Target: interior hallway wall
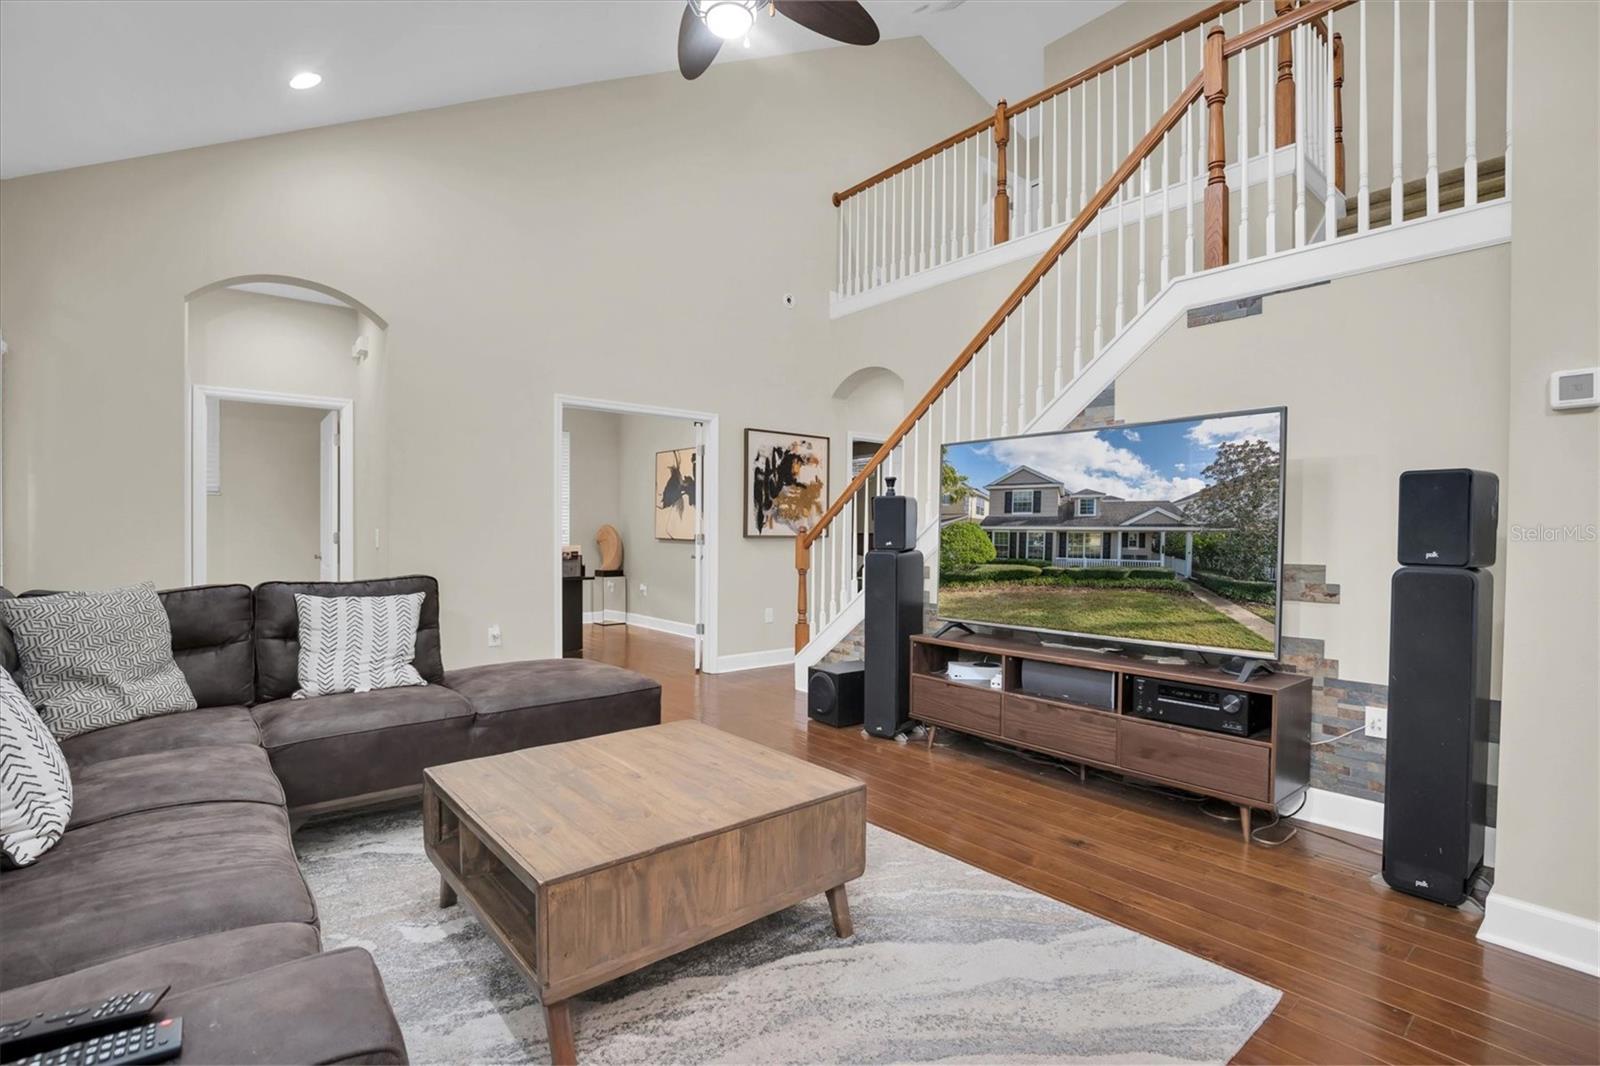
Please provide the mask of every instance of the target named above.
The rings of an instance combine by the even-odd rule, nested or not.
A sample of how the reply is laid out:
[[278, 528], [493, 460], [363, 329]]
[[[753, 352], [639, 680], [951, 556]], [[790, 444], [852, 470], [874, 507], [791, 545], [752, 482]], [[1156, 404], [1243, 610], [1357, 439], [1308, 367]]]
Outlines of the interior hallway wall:
[[321, 515], [320, 494], [320, 424], [327, 411], [268, 404], [224, 401], [217, 405], [220, 413], [220, 493], [207, 495], [207, 582], [212, 583], [240, 583], [253, 586], [267, 580], [317, 580], [319, 573]]

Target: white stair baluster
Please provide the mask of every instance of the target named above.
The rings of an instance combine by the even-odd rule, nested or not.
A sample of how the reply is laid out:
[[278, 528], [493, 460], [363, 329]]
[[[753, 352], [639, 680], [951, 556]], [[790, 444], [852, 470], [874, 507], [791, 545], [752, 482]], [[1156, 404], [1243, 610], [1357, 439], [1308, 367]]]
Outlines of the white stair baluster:
[[1323, 176], [1324, 180], [1324, 228], [1326, 241], [1334, 241], [1337, 235], [1337, 214], [1339, 191], [1335, 169], [1334, 64], [1333, 60], [1334, 20], [1335, 13], [1330, 10], [1327, 16], [1327, 45], [1325, 57], [1325, 77], [1322, 84], [1325, 95], [1323, 102], [1325, 117], [1323, 129], [1325, 135]]
[[[1103, 206], [1096, 214], [1093, 223], [1096, 227], [1095, 278], [1095, 313], [1092, 358], [1098, 356], [1103, 346], [1102, 312], [1103, 302], [1103, 260], [1104, 228], [1106, 211]], [[1097, 78], [1097, 114], [1096, 181], [1102, 183], [1104, 172], [1103, 111], [1100, 98], [1102, 78]]]
[[1359, 78], [1358, 89], [1360, 97], [1358, 159], [1358, 218], [1357, 227], [1358, 233], [1368, 232], [1370, 219], [1369, 158], [1368, 127], [1369, 121], [1367, 65], [1367, 14], [1368, 0], [1359, 0], [1358, 7]]
[[845, 241], [844, 210], [842, 206], [835, 209], [836, 219], [836, 237], [838, 264], [836, 278], [836, 291], [840, 296], [845, 294]]
[[1036, 287], [1036, 308], [1037, 316], [1035, 333], [1037, 354], [1036, 373], [1036, 391], [1034, 411], [1035, 418], [1042, 412], [1044, 404], [1046, 375], [1045, 350], [1045, 289], [1042, 282]]
[[1437, 0], [1428, 0], [1427, 61], [1427, 103], [1426, 107], [1427, 127], [1426, 214], [1430, 217], [1438, 213], [1439, 206], [1437, 115], [1437, 101], [1436, 22]]
[[1073, 377], [1074, 381], [1081, 374], [1083, 365], [1082, 348], [1083, 308], [1083, 273], [1084, 269], [1083, 246], [1087, 238], [1080, 233], [1080, 237], [1075, 243], [1077, 247], [1077, 261], [1075, 273], [1075, 302], [1073, 356]]
[[[1306, 192], [1306, 137], [1309, 125], [1307, 120], [1308, 86], [1312, 81], [1307, 79], [1297, 83], [1295, 97], [1295, 200], [1294, 210], [1295, 248], [1304, 247], [1307, 241]], [[1305, 72], [1308, 53], [1307, 38], [1311, 32], [1304, 25], [1293, 32], [1293, 70]]]
[[1277, 154], [1276, 137], [1275, 74], [1276, 70], [1277, 38], [1270, 38], [1262, 47], [1264, 68], [1262, 92], [1262, 110], [1263, 114], [1266, 194], [1266, 212], [1264, 228], [1264, 254], [1271, 255], [1277, 251], [1277, 184], [1276, 164]]
[[1027, 309], [1027, 293], [1023, 297], [1014, 313], [1019, 321], [1018, 391], [1017, 398], [1017, 429], [1020, 434], [1027, 425], [1026, 413], [1028, 348]]
[[1403, 172], [1403, 145], [1402, 140], [1403, 118], [1401, 38], [1401, 16], [1402, 0], [1394, 0], [1393, 43], [1392, 144], [1392, 175], [1390, 195], [1390, 226], [1394, 225], [1403, 220], [1404, 209]]
[[[1250, 176], [1249, 164], [1250, 158], [1249, 88], [1249, 56], [1241, 51], [1238, 57], [1239, 143], [1240, 165], [1239, 196], [1239, 232], [1236, 259], [1239, 263], [1249, 260]], [[1244, 31], [1245, 4], [1239, 7], [1239, 33]]]
[[[1187, 215], [1184, 260], [1185, 274], [1195, 273], [1195, 191], [1193, 187], [1191, 128], [1195, 108], [1192, 104], [1182, 119], [1182, 164], [1185, 206]], [[1187, 48], [1180, 48], [1180, 82], [1187, 85]]]
[[1049, 200], [1051, 205], [1051, 225], [1057, 224], [1060, 220], [1062, 208], [1059, 183], [1059, 150], [1060, 132], [1058, 124], [1058, 94], [1050, 98], [1051, 163]]
[[886, 182], [889, 201], [889, 275], [891, 280], [904, 275], [900, 255], [900, 238], [901, 234], [900, 217], [900, 188], [899, 175], [892, 175]]
[[1055, 362], [1052, 396], [1059, 395], [1062, 388], [1064, 350], [1063, 327], [1063, 301], [1062, 282], [1065, 271], [1064, 257], [1057, 259], [1054, 267], [1055, 273], [1055, 333], [1056, 339]]
[[[1170, 231], [1171, 223], [1170, 200], [1170, 183], [1171, 177], [1169, 153], [1171, 131], [1161, 140], [1161, 176], [1160, 181], [1162, 196], [1161, 226], [1160, 281], [1161, 291], [1165, 290], [1170, 280]], [[1162, 100], [1170, 100], [1168, 46], [1166, 42], [1162, 46], [1163, 71], [1162, 76]]]
[[1509, 200], [1512, 195], [1513, 179], [1512, 151], [1513, 147], [1514, 85], [1513, 73], [1514, 63], [1514, 13], [1518, 0], [1507, 0], [1507, 20], [1506, 43], [1507, 58], [1505, 82], [1505, 101], [1506, 117], [1504, 167], [1504, 197]]
[[1466, 14], [1465, 118], [1465, 157], [1464, 170], [1465, 192], [1464, 205], [1469, 207], [1478, 204], [1478, 166], [1476, 142], [1477, 109], [1476, 92], [1475, 33], [1475, 0], [1465, 0]]
[[[1146, 222], [1150, 201], [1149, 168], [1149, 157], [1148, 153], [1139, 163], [1138, 230], [1139, 251], [1136, 296], [1136, 311], [1142, 311], [1146, 303], [1147, 285], [1146, 257]], [[1145, 105], [1145, 129], [1149, 130], [1152, 125], [1150, 110], [1151, 95], [1150, 90], [1150, 68], [1153, 50], [1145, 53], [1144, 89]]]
[[985, 342], [984, 353], [986, 373], [983, 431], [985, 437], [990, 436], [993, 424], [994, 390], [994, 373], [993, 334]]
[[1001, 434], [1006, 435], [1009, 431], [1009, 336], [1010, 316], [1003, 320], [1001, 332], [1002, 342], [1000, 354], [1001, 368], [1001, 383], [1000, 408]]
[[[1115, 305], [1113, 339], [1122, 332], [1124, 317], [1123, 283], [1125, 278], [1125, 251], [1124, 228], [1127, 181], [1117, 186], [1115, 198], [1117, 206], [1116, 229], [1116, 276], [1114, 280]], [[1113, 72], [1113, 142], [1112, 165], [1114, 170], [1120, 161], [1116, 145], [1116, 113], [1115, 72]], [[1130, 61], [1128, 81], [1129, 115], [1128, 120], [1131, 132], [1132, 118], [1132, 64]]]

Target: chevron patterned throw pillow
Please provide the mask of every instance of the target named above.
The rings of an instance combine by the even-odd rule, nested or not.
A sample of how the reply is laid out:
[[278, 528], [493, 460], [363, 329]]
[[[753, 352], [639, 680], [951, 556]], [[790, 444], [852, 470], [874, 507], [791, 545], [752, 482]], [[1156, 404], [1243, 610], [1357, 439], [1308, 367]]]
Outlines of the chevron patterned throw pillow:
[[93, 593], [65, 593], [0, 600], [0, 618], [10, 630], [19, 651], [21, 686], [57, 740], [139, 719], [196, 708], [194, 696], [174, 660], [169, 618], [152, 583]]
[[326, 597], [295, 594], [299, 631], [298, 679], [301, 688], [293, 694], [295, 698], [427, 684], [413, 666], [418, 623], [424, 594], [420, 592], [405, 595]]
[[67, 765], [59, 746], [9, 673], [0, 669], [0, 852], [8, 864], [21, 867], [32, 863], [60, 839], [70, 818], [73, 796]]

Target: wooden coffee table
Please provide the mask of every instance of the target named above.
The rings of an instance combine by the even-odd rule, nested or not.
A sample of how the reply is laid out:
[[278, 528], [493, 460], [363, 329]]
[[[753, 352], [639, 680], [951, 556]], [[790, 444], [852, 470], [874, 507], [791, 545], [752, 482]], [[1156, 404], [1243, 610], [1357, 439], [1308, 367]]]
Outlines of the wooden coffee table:
[[566, 999], [817, 894], [826, 893], [836, 935], [852, 933], [845, 884], [863, 873], [865, 864], [865, 787], [862, 783], [694, 721], [681, 721], [435, 767], [424, 774], [424, 846], [441, 875], [440, 906], [465, 902], [529, 981], [543, 1002], [554, 1062], [577, 1061]]

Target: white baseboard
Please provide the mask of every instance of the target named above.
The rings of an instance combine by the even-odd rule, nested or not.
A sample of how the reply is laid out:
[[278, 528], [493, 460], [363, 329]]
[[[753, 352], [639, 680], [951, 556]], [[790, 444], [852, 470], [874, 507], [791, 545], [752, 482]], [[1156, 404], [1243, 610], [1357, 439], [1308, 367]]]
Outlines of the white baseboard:
[[706, 669], [707, 673], [724, 673], [791, 665], [795, 658], [795, 651], [787, 646], [763, 651], [721, 655], [714, 663], [708, 663]]
[[1479, 940], [1595, 976], [1600, 976], [1600, 922], [1506, 896], [1499, 891], [1491, 891], [1485, 904], [1485, 915], [1477, 934]]
[[690, 638], [695, 635], [693, 623], [665, 619], [629, 611], [624, 619], [628, 625]]
[[[1308, 790], [1306, 805], [1295, 815], [1295, 819], [1368, 837], [1379, 841], [1383, 839], [1384, 807], [1382, 802], [1312, 788]], [[1496, 852], [1496, 828], [1488, 827], [1485, 832], [1484, 865], [1494, 867]]]

